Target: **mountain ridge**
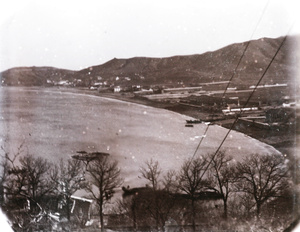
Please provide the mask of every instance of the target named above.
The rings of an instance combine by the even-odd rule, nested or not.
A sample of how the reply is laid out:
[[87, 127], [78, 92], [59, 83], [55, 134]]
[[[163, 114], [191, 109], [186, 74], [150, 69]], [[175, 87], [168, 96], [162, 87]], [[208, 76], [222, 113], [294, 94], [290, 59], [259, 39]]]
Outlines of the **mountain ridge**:
[[[244, 53], [243, 57], [233, 79], [233, 85], [248, 85], [261, 76], [273, 57], [282, 42], [283, 37], [273, 39], [271, 38], [263, 38], [240, 43], [236, 43], [228, 45], [215, 51], [209, 51], [202, 54], [182, 55], [161, 58], [149, 57], [135, 57], [124, 59], [119, 59], [115, 58], [100, 65], [93, 66], [77, 71], [44, 66], [45, 67], [20, 67], [14, 68], [1, 72], [2, 85], [8, 85], [43, 86], [50, 82], [65, 80], [75, 83], [75, 80], [81, 80], [81, 86], [89, 86], [96, 82], [108, 82], [112, 84], [119, 85], [141, 84], [144, 85], [175, 85], [180, 82], [186, 85], [194, 85], [198, 83], [217, 81], [225, 81], [231, 78], [241, 57]], [[299, 40], [299, 36], [288, 36], [280, 51], [279, 51], [270, 68], [264, 78], [264, 83], [270, 84], [292, 82], [295, 71], [299, 69], [299, 54], [295, 48]], [[246, 46], [248, 47], [244, 54]]]

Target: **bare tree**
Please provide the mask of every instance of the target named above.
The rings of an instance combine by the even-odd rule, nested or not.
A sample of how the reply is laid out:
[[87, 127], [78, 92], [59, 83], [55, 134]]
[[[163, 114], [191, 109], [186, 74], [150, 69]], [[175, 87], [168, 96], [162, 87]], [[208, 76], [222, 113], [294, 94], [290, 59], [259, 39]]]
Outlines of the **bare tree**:
[[198, 193], [202, 191], [206, 188], [207, 184], [207, 180], [204, 179], [204, 175], [206, 168], [208, 164], [208, 159], [205, 155], [205, 157], [199, 157], [185, 161], [180, 170], [178, 178], [178, 187], [179, 189], [187, 194], [191, 200], [192, 216], [192, 221], [193, 231], [196, 231], [196, 225], [195, 221], [196, 217], [196, 201]]
[[[118, 207], [119, 212], [123, 212], [132, 222], [133, 230], [137, 230], [138, 224], [142, 223], [150, 225], [150, 226], [155, 224], [155, 229], [158, 230], [164, 231], [166, 222], [170, 216], [174, 216], [176, 205], [178, 203], [178, 199], [175, 191], [178, 184], [176, 182], [176, 172], [173, 170], [168, 172], [164, 177], [162, 189], [156, 189], [147, 187], [130, 189], [124, 187], [122, 188], [124, 192], [123, 197], [123, 201], [118, 202]], [[144, 168], [144, 170], [148, 170], [153, 168], [153, 165], [149, 164], [152, 162], [146, 162], [151, 167], [148, 169]], [[155, 170], [159, 169], [153, 160], [152, 163], [156, 166]], [[145, 218], [147, 219], [145, 222]]]
[[178, 199], [176, 195], [169, 192], [164, 189], [155, 189], [147, 187], [130, 189], [123, 187], [124, 194], [123, 195], [123, 201], [118, 202], [118, 207], [119, 212], [123, 212], [132, 222], [133, 230], [136, 231], [140, 223], [151, 227], [155, 226], [155, 231], [165, 231], [165, 225], [167, 220], [173, 215], [179, 212], [175, 212], [175, 208], [177, 203], [178, 203]]
[[170, 170], [164, 175], [162, 183], [163, 181], [164, 190], [170, 193], [176, 193], [178, 191], [177, 174], [175, 170]]
[[47, 160], [40, 157], [34, 157], [31, 155], [25, 155], [19, 159], [20, 165], [15, 165], [15, 157], [12, 159], [7, 158], [11, 161], [11, 168], [9, 171], [9, 181], [6, 187], [9, 195], [14, 197], [19, 196], [23, 196], [28, 198], [36, 202], [42, 202], [43, 197], [54, 190], [55, 185], [50, 179], [49, 174], [50, 176], [51, 164]]
[[227, 216], [227, 203], [230, 192], [231, 194], [234, 190], [234, 186], [233, 183], [237, 182], [236, 181], [235, 174], [235, 169], [232, 164], [229, 163], [232, 161], [232, 158], [225, 155], [225, 152], [221, 151], [216, 154], [213, 153], [208, 156], [211, 160], [211, 168], [209, 171], [209, 176], [210, 180], [208, 186], [208, 188], [213, 190], [217, 192], [217, 193], [221, 195], [223, 201], [224, 217], [226, 220]]
[[0, 207], [3, 207], [4, 203], [5, 193], [5, 185], [7, 184], [8, 176], [8, 171], [10, 168], [9, 162], [7, 158], [5, 158], [9, 155], [6, 153], [2, 156], [1, 154], [0, 159], [1, 159], [0, 164]]
[[[99, 214], [101, 227], [101, 231], [104, 231], [103, 208], [105, 204], [110, 200], [114, 193], [115, 188], [120, 187], [123, 181], [120, 177], [120, 170], [118, 167], [118, 161], [111, 162], [107, 156], [104, 157], [101, 157], [92, 161], [88, 163], [87, 171], [89, 175], [91, 184], [86, 187], [87, 191], [89, 191], [99, 207]], [[95, 185], [96, 189], [92, 187]]]
[[270, 199], [276, 197], [282, 196], [282, 192], [288, 187], [288, 174], [287, 169], [284, 162], [284, 157], [277, 155], [266, 155], [254, 154], [244, 159], [243, 162], [238, 163], [237, 168], [238, 173], [239, 177], [239, 181], [236, 185], [238, 191], [244, 192], [252, 196], [256, 204], [256, 214], [258, 218], [260, 215], [262, 205]]
[[56, 190], [63, 199], [64, 210], [68, 220], [70, 221], [70, 214], [72, 202], [71, 197], [77, 190], [82, 189], [86, 187], [86, 182], [84, 176], [84, 169], [85, 169], [84, 165], [80, 160], [74, 159], [65, 161], [61, 159], [59, 165], [56, 165], [51, 174], [51, 178], [56, 184]]
[[145, 202], [143, 204], [145, 209], [154, 220], [156, 224], [156, 229], [158, 230], [160, 222], [159, 214], [160, 206], [161, 206], [159, 197], [158, 196], [157, 191], [158, 187], [159, 179], [161, 172], [158, 161], [155, 161], [151, 159], [150, 160], [145, 162], [146, 166], [147, 167], [141, 167], [140, 171], [143, 177], [149, 181], [151, 183], [152, 187], [151, 196], [144, 197], [143, 201]]
[[151, 158], [149, 162], [148, 160], [145, 164], [146, 164], [146, 167], [141, 167], [140, 171], [143, 177], [148, 180], [151, 184], [153, 189], [157, 189], [159, 180], [159, 177], [161, 173], [161, 169], [159, 166], [159, 165], [158, 161], [153, 161]]
[[143, 196], [137, 196], [141, 198], [142, 198], [142, 202], [144, 211], [148, 216], [154, 220], [157, 232], [158, 231], [165, 231], [165, 224], [168, 219], [172, 214], [176, 203], [176, 199], [175, 196], [164, 190], [155, 190], [153, 189], [149, 191]]
[[125, 201], [127, 200], [122, 199], [118, 199], [116, 205], [113, 210], [115, 214], [123, 215], [126, 217], [127, 221], [131, 221], [132, 223], [133, 231], [136, 231], [137, 229], [138, 222], [137, 221], [136, 202], [134, 196], [132, 199]]
[[11, 157], [11, 155], [7, 152], [5, 150], [1, 145], [1, 149], [3, 153], [2, 155], [1, 153], [0, 174], [0, 178], [1, 202], [1, 206], [5, 205], [4, 204], [4, 200], [6, 193], [5, 194], [5, 189], [10, 190], [12, 189], [7, 186], [10, 185], [11, 185], [11, 179], [10, 175], [11, 175], [13, 171], [16, 171], [21, 168], [17, 167], [16, 166], [16, 160], [18, 159], [22, 152], [22, 148], [24, 144], [23, 142], [18, 148], [17, 152]]
[[9, 217], [16, 229], [25, 229], [33, 223], [36, 224], [35, 219], [42, 213], [43, 209], [42, 207], [46, 207], [48, 203], [48, 196], [53, 192], [55, 184], [51, 181], [49, 176], [52, 165], [45, 159], [33, 157], [32, 155], [26, 155], [20, 158], [21, 152], [20, 151], [10, 157], [7, 153], [5, 157], [8, 163], [7, 180], [5, 184], [5, 193], [6, 199], [5, 206]]
[[152, 185], [152, 189], [149, 189], [149, 191], [145, 191], [142, 197], [140, 193], [136, 198], [138, 198], [134, 200], [142, 202], [142, 207], [149, 217], [153, 219], [155, 223], [156, 229], [157, 230], [165, 231], [165, 224], [169, 216], [173, 213], [172, 211], [175, 206], [175, 201], [176, 201], [175, 197], [171, 192], [171, 190], [175, 191], [177, 185], [176, 180], [176, 172], [173, 170], [167, 172], [162, 181], [163, 185], [163, 190], [158, 188], [159, 179], [161, 172], [158, 161], [153, 161], [152, 159], [146, 162], [146, 167], [142, 168], [141, 169], [142, 176], [148, 180], [149, 180]]
[[50, 164], [47, 160], [40, 157], [35, 158], [31, 155], [27, 155], [25, 156], [20, 158], [21, 169], [25, 170], [26, 180], [26, 190], [25, 190], [30, 198], [34, 200], [39, 201], [42, 197], [51, 192], [54, 190], [54, 183], [50, 180], [49, 176], [51, 167], [51, 162]]

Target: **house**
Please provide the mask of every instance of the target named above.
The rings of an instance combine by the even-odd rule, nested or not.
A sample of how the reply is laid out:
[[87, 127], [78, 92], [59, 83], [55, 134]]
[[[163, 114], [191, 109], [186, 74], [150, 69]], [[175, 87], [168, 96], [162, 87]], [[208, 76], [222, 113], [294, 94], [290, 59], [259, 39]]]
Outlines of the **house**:
[[250, 113], [255, 112], [259, 110], [258, 107], [249, 107], [241, 108], [239, 107], [235, 108], [231, 108], [231, 107], [230, 105], [227, 109], [223, 109], [222, 112], [225, 115], [233, 115], [245, 113], [246, 115], [246, 113]]
[[249, 87], [249, 89], [262, 88], [266, 88], [281, 87], [285, 87], [289, 86], [285, 83], [281, 84], [275, 83], [277, 84], [268, 84], [255, 86], [253, 85]]
[[71, 198], [73, 200], [73, 204], [71, 210], [71, 215], [72, 215], [79, 220], [82, 225], [85, 225], [91, 218], [91, 212], [90, 214], [91, 209], [91, 205], [93, 201], [90, 199], [79, 197], [72, 195]]
[[114, 92], [117, 93], [121, 91], [121, 87], [119, 86], [115, 86], [114, 88]]
[[134, 94], [138, 96], [144, 95], [148, 95], [153, 94], [153, 89], [149, 88], [151, 89], [143, 89], [139, 91], [135, 91]]
[[67, 80], [60, 80], [60, 81], [56, 83], [56, 85], [61, 86], [70, 86], [72, 83]]
[[101, 86], [104, 84], [101, 82], [96, 82], [98, 83], [94, 83], [90, 88], [92, 90], [96, 90]]

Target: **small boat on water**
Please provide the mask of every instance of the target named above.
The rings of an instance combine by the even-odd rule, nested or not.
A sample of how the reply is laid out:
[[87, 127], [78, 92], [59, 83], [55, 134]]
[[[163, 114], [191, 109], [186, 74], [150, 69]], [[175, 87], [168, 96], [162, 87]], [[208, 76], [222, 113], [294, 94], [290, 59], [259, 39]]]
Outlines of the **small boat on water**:
[[186, 120], [186, 123], [195, 124], [202, 123], [202, 120], [198, 119], [194, 119], [196, 120]]
[[193, 127], [195, 125], [190, 124], [186, 124], [185, 127]]

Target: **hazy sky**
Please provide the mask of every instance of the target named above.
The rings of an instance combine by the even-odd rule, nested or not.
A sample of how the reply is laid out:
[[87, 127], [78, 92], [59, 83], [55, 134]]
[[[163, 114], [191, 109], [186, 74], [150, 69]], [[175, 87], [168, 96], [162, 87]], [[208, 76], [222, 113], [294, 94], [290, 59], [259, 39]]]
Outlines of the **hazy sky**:
[[[56, 0], [0, 0], [0, 71], [17, 66], [49, 66], [77, 70], [90, 66], [104, 63], [113, 58], [128, 58], [137, 56], [158, 57], [166, 57], [176, 55], [200, 54], [208, 51], [212, 51], [233, 43], [246, 41], [263, 37], [270, 37], [274, 38], [286, 35], [297, 16], [299, 7], [298, 0], [181, 0], [88, 0], [80, 1]], [[293, 28], [291, 34], [300, 33], [299, 23], [296, 23]]]

